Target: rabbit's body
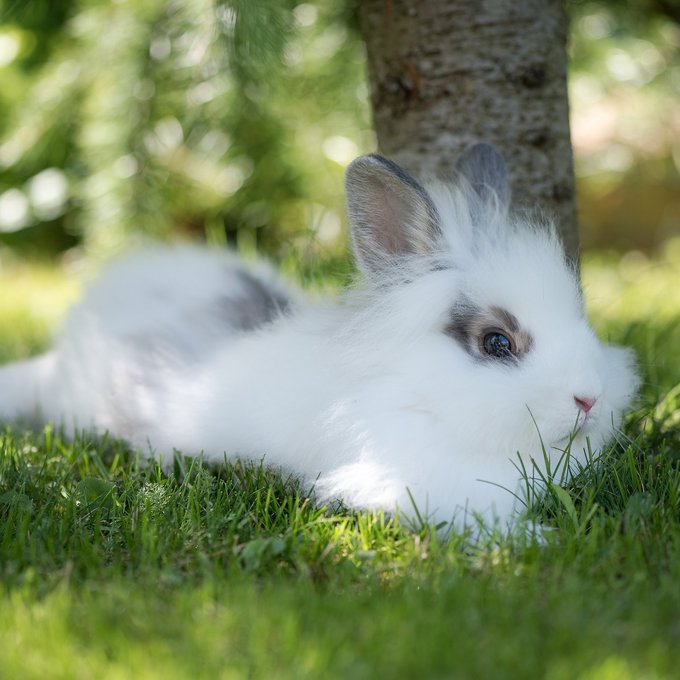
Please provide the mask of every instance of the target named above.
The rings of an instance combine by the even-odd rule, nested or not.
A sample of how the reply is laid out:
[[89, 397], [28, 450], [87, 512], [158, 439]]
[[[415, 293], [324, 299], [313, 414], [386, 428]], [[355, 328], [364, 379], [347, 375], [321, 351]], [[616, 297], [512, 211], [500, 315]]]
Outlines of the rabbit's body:
[[115, 262], [86, 292], [84, 299], [72, 310], [54, 349], [44, 356], [2, 369], [6, 384], [14, 374], [12, 390], [0, 388], [0, 417], [34, 416], [63, 423], [67, 428], [96, 426], [100, 431], [108, 430], [142, 445], [151, 434], [151, 430], [167, 420], [171, 402], [164, 399], [175, 384], [188, 386], [204, 365], [209, 365], [221, 347], [227, 347], [241, 337], [282, 315], [294, 301], [299, 305], [302, 298], [292, 289], [284, 286], [270, 267], [263, 263], [246, 264], [232, 254], [193, 247], [160, 247], [144, 250]]
[[320, 500], [340, 498], [351, 506], [413, 512], [412, 503], [436, 521], [462, 520], [465, 508], [503, 521], [511, 517], [521, 476], [517, 466], [518, 452], [531, 474], [532, 458], [540, 471], [560, 460], [571, 439], [571, 458], [584, 459], [587, 437], [594, 451], [610, 438], [637, 385], [628, 351], [600, 345], [584, 318], [578, 283], [553, 232], [509, 219], [496, 198], [502, 194], [488, 147], [475, 147], [461, 168], [463, 189], [426, 191], [396, 166], [376, 156], [359, 159], [348, 172], [348, 204], [357, 259], [367, 278], [364, 287], [346, 293], [339, 303], [312, 304], [281, 283], [267, 266], [246, 265], [232, 255], [188, 247], [143, 252], [112, 267], [73, 312], [60, 341], [48, 355], [0, 371], [0, 417], [13, 419], [39, 411], [45, 419], [117, 433], [144, 450], [169, 459], [175, 449], [217, 461], [227, 457], [255, 458], [296, 473], [314, 487]]

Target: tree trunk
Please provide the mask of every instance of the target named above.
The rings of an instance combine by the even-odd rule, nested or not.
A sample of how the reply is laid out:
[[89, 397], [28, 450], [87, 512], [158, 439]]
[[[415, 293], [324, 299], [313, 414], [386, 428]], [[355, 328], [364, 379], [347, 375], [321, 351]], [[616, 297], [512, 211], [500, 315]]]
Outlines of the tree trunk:
[[541, 206], [555, 216], [566, 249], [571, 258], [578, 259], [578, 236], [566, 82], [566, 18], [559, 0], [361, 0], [360, 19], [367, 48], [374, 120], [380, 152], [394, 159], [417, 176], [446, 175], [460, 154], [478, 140], [492, 143], [506, 158], [513, 197], [522, 204]]

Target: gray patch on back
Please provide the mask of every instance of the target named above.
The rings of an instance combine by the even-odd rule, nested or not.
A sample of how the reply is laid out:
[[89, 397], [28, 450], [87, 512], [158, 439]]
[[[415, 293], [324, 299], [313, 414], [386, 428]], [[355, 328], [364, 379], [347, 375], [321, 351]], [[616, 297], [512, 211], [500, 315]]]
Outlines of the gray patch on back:
[[217, 300], [220, 315], [232, 329], [240, 331], [252, 331], [276, 319], [290, 308], [290, 300], [272, 288], [266, 287], [264, 283], [247, 271], [241, 270], [236, 273], [245, 293], [237, 297], [225, 295]]
[[241, 334], [253, 331], [279, 318], [290, 309], [292, 301], [275, 287], [271, 286], [246, 270], [230, 271], [223, 291], [218, 291], [212, 300], [184, 311], [184, 323], [167, 326], [160, 325], [149, 331], [122, 337], [119, 355], [125, 358], [115, 370], [115, 380], [106, 398], [111, 430], [133, 439], [151, 423], [162, 419], [162, 400], [158, 397], [165, 392], [167, 379], [175, 380], [184, 373], [197, 370], [208, 362], [218, 349]]

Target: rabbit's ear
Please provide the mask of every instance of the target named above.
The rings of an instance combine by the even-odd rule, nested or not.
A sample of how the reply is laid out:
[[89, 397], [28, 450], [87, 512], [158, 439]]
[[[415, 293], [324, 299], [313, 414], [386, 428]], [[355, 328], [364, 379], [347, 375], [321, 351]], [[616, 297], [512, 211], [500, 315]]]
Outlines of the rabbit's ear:
[[355, 253], [360, 267], [368, 276], [385, 270], [396, 256], [408, 254], [426, 255], [434, 250], [441, 235], [438, 213], [427, 191], [414, 179], [395, 163], [377, 155], [361, 156], [350, 164], [346, 174], [347, 209]]
[[456, 169], [465, 179], [473, 191], [470, 202], [470, 207], [474, 223], [479, 221], [489, 209], [506, 210], [509, 202], [509, 193], [506, 166], [502, 156], [491, 145], [484, 143], [477, 143], [471, 147], [461, 156], [456, 165]]

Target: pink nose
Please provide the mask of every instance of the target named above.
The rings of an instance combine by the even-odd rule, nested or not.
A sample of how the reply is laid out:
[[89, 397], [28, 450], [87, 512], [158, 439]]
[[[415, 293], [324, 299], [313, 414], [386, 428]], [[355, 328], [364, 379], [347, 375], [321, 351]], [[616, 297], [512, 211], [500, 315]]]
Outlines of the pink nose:
[[574, 396], [574, 401], [578, 408], [587, 414], [591, 410], [595, 404], [597, 400], [596, 398], [590, 398]]

